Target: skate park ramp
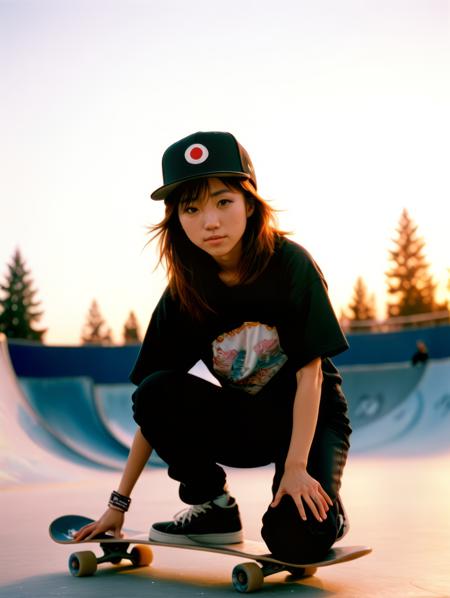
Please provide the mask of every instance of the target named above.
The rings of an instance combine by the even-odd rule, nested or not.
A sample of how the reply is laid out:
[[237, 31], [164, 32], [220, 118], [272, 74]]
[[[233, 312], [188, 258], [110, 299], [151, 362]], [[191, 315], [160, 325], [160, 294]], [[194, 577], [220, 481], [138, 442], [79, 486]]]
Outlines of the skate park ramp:
[[96, 385], [94, 392], [94, 399], [98, 415], [103, 425], [111, 436], [124, 447], [130, 448], [136, 429], [136, 425], [133, 419], [130, 407], [130, 397], [135, 387], [131, 384], [113, 384], [109, 385]]
[[[96, 386], [90, 378], [77, 377], [75, 378], [21, 378], [20, 382], [24, 396], [35, 416], [54, 437], [71, 450], [92, 463], [110, 469], [121, 471], [125, 464], [136, 428], [131, 412], [131, 395], [134, 385], [111, 385], [106, 394], [102, 385]], [[158, 456], [153, 454], [150, 461], [150, 465], [164, 465]], [[111, 397], [115, 401], [109, 412], [103, 405], [111, 405]], [[105, 393], [108, 401], [102, 402]], [[127, 434], [119, 433], [126, 430]]]
[[[19, 483], [72, 480], [83, 478], [90, 469], [122, 471], [136, 430], [131, 410], [131, 395], [135, 387], [131, 384], [96, 384], [91, 377], [80, 376], [77, 370], [73, 376], [39, 377], [22, 376], [17, 377], [10, 359], [6, 337], [0, 333], [0, 486]], [[200, 365], [193, 369], [196, 374], [214, 380], [205, 367]], [[148, 466], [165, 466], [164, 462], [154, 452]], [[53, 359], [53, 353], [33, 352], [33, 361], [42, 364], [35, 356], [48, 355], [49, 359]], [[44, 368], [51, 368], [51, 364], [44, 364]]]
[[46, 430], [27, 403], [21, 387], [16, 377], [10, 361], [5, 337], [0, 334], [0, 486], [4, 487], [13, 484], [46, 481], [59, 481], [69, 479], [80, 479], [85, 476], [86, 468], [90, 467], [91, 463], [69, 450]]
[[356, 429], [353, 440], [354, 452], [376, 456], [416, 457], [430, 455], [444, 454], [450, 452], [450, 358], [433, 361], [426, 366], [417, 384], [407, 398], [394, 407], [390, 412], [362, 428]]
[[[17, 378], [10, 359], [7, 341], [4, 335], [0, 334], [0, 486], [19, 483], [73, 480], [84, 478], [90, 470], [122, 470], [129, 452], [129, 443], [121, 443], [103, 424], [94, 396], [94, 386], [91, 379], [82, 377], [68, 378]], [[128, 409], [123, 408], [123, 421], [127, 418], [132, 421], [129, 407], [130, 395], [128, 394]], [[162, 461], [155, 454], [150, 461], [150, 465], [163, 465]]]
[[349, 403], [350, 416], [354, 432], [351, 439], [352, 454], [382, 454], [386, 456], [414, 456], [418, 454], [438, 453], [450, 451], [450, 358], [430, 360], [426, 366], [413, 368], [409, 363], [345, 367], [341, 368], [344, 380], [343, 387]]
[[406, 399], [417, 385], [424, 372], [424, 368], [418, 367], [414, 368], [408, 363], [401, 363], [397, 364], [379, 364], [367, 366], [350, 366], [339, 368], [343, 378], [343, 390], [349, 401], [349, 411], [352, 424], [355, 428], [361, 428], [377, 420], [382, 418], [394, 409]]
[[[74, 375], [66, 376], [17, 376], [11, 364], [6, 338], [0, 339], [0, 414], [2, 479], [4, 483], [70, 477], [69, 469], [73, 467], [79, 472], [85, 469], [122, 470], [136, 429], [131, 410], [131, 395], [135, 387], [130, 383], [110, 382], [104, 376], [96, 382], [93, 371], [89, 376]], [[343, 376], [343, 388], [348, 400], [353, 430], [352, 440], [352, 455], [380, 454], [389, 457], [448, 452], [450, 448], [450, 357], [430, 360], [426, 366], [413, 368], [408, 362], [361, 365], [344, 365], [339, 368]], [[199, 363], [193, 368], [192, 373], [216, 382], [203, 364]], [[155, 456], [150, 464], [165, 465]]]
[[62, 443], [92, 462], [114, 469], [120, 470], [123, 466], [128, 453], [124, 446], [115, 440], [102, 425], [95, 409], [95, 404], [93, 400], [93, 385], [91, 379], [81, 378], [59, 378], [53, 379], [31, 378], [22, 378], [20, 381], [24, 394], [37, 418], [46, 425], [50, 432]]

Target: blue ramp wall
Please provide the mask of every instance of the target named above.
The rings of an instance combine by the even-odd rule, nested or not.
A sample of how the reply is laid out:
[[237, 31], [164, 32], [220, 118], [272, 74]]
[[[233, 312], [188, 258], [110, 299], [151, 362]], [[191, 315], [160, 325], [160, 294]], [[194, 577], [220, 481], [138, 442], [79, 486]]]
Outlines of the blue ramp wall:
[[111, 347], [95, 346], [48, 346], [29, 342], [9, 340], [8, 346], [12, 363], [18, 377], [40, 377], [44, 378], [63, 377], [88, 377], [97, 384], [129, 383], [128, 376], [136, 359], [139, 349], [139, 345], [116, 346]]
[[[48, 346], [30, 342], [10, 340], [8, 344], [11, 359], [17, 376], [50, 378], [55, 377], [77, 377], [82, 376], [90, 378], [97, 384], [105, 384], [126, 383], [138, 353], [139, 345], [105, 347], [99, 346]], [[450, 356], [450, 325], [437, 327], [414, 329], [398, 332], [348, 335], [350, 349], [332, 360], [339, 366], [363, 364], [396, 363], [409, 361], [416, 348], [416, 340], [423, 340], [428, 347], [431, 359], [440, 359]]]
[[337, 356], [332, 360], [338, 365], [347, 365], [393, 363], [410, 361], [413, 354], [416, 350], [416, 342], [421, 339], [428, 347], [430, 359], [442, 359], [450, 356], [450, 325], [406, 330], [399, 332], [362, 334], [347, 335], [351, 348], [346, 352]]

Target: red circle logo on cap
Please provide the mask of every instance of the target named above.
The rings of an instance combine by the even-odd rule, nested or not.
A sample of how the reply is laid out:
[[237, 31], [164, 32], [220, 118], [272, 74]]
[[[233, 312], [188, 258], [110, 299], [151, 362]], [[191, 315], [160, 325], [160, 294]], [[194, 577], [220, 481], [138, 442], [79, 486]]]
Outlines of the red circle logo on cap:
[[187, 162], [191, 164], [200, 164], [206, 161], [209, 155], [208, 149], [202, 144], [197, 143], [189, 146], [186, 150], [184, 156]]

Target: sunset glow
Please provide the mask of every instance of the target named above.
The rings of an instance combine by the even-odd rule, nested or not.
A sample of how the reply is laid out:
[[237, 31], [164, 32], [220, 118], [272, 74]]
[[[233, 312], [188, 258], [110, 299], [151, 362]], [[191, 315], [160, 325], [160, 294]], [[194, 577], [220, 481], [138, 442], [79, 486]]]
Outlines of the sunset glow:
[[143, 329], [165, 285], [164, 272], [155, 272], [156, 250], [147, 244], [146, 227], [162, 219], [163, 205], [149, 199], [150, 192], [161, 184], [161, 155], [169, 144], [197, 130], [227, 130], [234, 133], [250, 154], [256, 170], [259, 192], [280, 210], [280, 227], [293, 231], [293, 238], [308, 248], [323, 270], [337, 311], [349, 303], [357, 276], [363, 276], [370, 293], [376, 293], [379, 316], [384, 316], [388, 252], [402, 209], [406, 207], [426, 242], [426, 254], [443, 300], [450, 264], [448, 232], [450, 116], [448, 3], [442, 0], [386, 0], [362, 3], [353, 0], [300, 3], [292, 1], [247, 3], [231, 0], [225, 5], [204, 0], [137, 2], [18, 2], [0, 2], [0, 61], [2, 70], [1, 177], [0, 280], [16, 247], [20, 248], [33, 277], [45, 314], [46, 342], [77, 344], [91, 300], [95, 298], [118, 343], [129, 311], [134, 310]]

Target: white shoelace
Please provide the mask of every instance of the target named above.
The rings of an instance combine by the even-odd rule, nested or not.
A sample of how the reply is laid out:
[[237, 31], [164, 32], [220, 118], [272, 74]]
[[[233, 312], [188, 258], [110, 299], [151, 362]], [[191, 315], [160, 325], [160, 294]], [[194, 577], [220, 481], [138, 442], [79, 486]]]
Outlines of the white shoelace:
[[201, 514], [206, 513], [207, 510], [212, 508], [211, 502], [207, 502], [202, 504], [192, 506], [182, 510], [175, 514], [174, 519], [174, 523], [177, 525], [183, 525], [186, 523], [190, 523], [193, 517], [197, 517]]

